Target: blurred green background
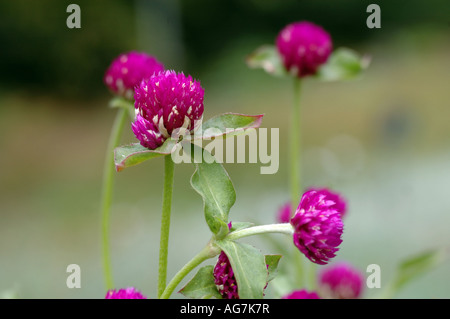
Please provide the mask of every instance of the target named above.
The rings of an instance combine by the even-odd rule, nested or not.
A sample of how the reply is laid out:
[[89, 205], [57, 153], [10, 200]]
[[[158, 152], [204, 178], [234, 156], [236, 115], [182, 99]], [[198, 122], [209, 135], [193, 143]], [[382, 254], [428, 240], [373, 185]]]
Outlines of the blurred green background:
[[[224, 112], [265, 113], [262, 127], [280, 128], [280, 169], [276, 175], [259, 174], [260, 164], [224, 164], [236, 188], [237, 200], [230, 214], [232, 220], [273, 223], [278, 208], [289, 199], [286, 138], [292, 95], [292, 83], [246, 67], [244, 58], [260, 45], [273, 42], [280, 29], [292, 21], [309, 20], [321, 25], [331, 33], [335, 47], [346, 46], [372, 57], [372, 64], [360, 79], [346, 82], [322, 83], [308, 79], [303, 86], [302, 100], [303, 186], [330, 186], [348, 198], [349, 211], [345, 221], [344, 241], [336, 260], [348, 260], [364, 272], [369, 263], [382, 266], [382, 289], [393, 276], [398, 263], [406, 257], [430, 248], [449, 247], [450, 199], [450, 89], [450, 3], [446, 0], [420, 1], [377, 1], [381, 8], [382, 29], [367, 29], [366, 22], [368, 1], [289, 1], [251, 0], [217, 1], [197, 0], [75, 1], [81, 8], [81, 29], [68, 29], [66, 7], [74, 1], [12, 1], [0, 0], [0, 295], [24, 298], [102, 298], [105, 294], [101, 259], [99, 202], [102, 173], [107, 140], [116, 111], [107, 107], [111, 95], [102, 82], [104, 71], [118, 54], [131, 50], [145, 51], [157, 57], [167, 68], [188, 73], [200, 80], [205, 90], [205, 119]], [[155, 159], [117, 174], [111, 223], [113, 274], [117, 287], [135, 286], [154, 299], [156, 286], [163, 161]], [[169, 259], [169, 277], [203, 247], [210, 235], [203, 218], [201, 197], [190, 188], [189, 179], [194, 170], [192, 165], [176, 165]], [[448, 260], [407, 286], [395, 297], [404, 298], [450, 298], [450, 264]], [[81, 289], [68, 289], [66, 267], [73, 262], [81, 267]], [[272, 245], [264, 239], [247, 239], [267, 253], [277, 253]], [[131, 130], [127, 130], [122, 143], [135, 142]], [[366, 289], [365, 297], [375, 297], [379, 291]]]

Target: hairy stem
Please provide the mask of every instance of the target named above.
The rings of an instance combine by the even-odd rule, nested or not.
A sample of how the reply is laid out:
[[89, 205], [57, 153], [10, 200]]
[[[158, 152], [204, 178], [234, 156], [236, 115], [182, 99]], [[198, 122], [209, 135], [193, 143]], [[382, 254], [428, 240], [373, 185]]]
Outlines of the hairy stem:
[[234, 240], [249, 236], [267, 233], [282, 233], [290, 235], [294, 234], [293, 233], [293, 226], [289, 223], [282, 223], [280, 224], [271, 224], [267, 225], [255, 226], [235, 231], [228, 234], [225, 238], [227, 240]]
[[208, 259], [212, 258], [216, 256], [220, 253], [220, 249], [209, 242], [208, 245], [204, 248], [195, 256], [179, 270], [169, 283], [160, 297], [160, 299], [168, 299], [178, 285], [190, 272], [204, 261]]

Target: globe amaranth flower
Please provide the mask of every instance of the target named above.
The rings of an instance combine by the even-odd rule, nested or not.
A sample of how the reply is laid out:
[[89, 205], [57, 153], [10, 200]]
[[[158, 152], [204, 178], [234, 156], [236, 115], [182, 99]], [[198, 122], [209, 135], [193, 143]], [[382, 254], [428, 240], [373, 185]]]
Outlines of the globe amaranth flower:
[[342, 241], [343, 225], [340, 212], [332, 206], [336, 203], [326, 198], [328, 197], [324, 194], [315, 190], [311, 190], [304, 193], [294, 216], [290, 222], [294, 229], [293, 240], [297, 248], [310, 260], [315, 263], [322, 265], [327, 264], [329, 260], [334, 257], [339, 248], [338, 247]]
[[340, 262], [324, 269], [319, 272], [319, 288], [322, 295], [328, 298], [339, 299], [356, 299], [361, 296], [363, 289], [364, 277], [363, 273], [348, 263], [344, 262]]
[[140, 83], [142, 79], [147, 78], [164, 70], [164, 66], [155, 58], [144, 53], [132, 51], [127, 53], [122, 54], [115, 59], [108, 68], [104, 76], [104, 84], [115, 94], [126, 98], [132, 101], [134, 94], [134, 87]]
[[280, 223], [287, 223], [290, 221], [292, 214], [292, 206], [290, 202], [288, 202], [279, 208], [277, 215], [277, 221]]
[[[214, 268], [213, 275], [215, 284], [219, 292], [224, 299], [240, 299], [238, 292], [238, 287], [236, 279], [230, 262], [227, 256], [224, 251], [221, 251], [216, 264]], [[230, 231], [232, 227], [232, 221], [227, 225]], [[269, 286], [267, 281], [264, 290]], [[270, 265], [266, 265], [267, 270]]]
[[129, 287], [125, 289], [114, 290], [116, 289], [108, 290], [108, 291], [105, 297], [105, 299], [147, 299], [147, 297], [143, 295], [133, 287]]
[[328, 59], [332, 51], [332, 41], [330, 35], [323, 28], [308, 21], [302, 21], [290, 24], [281, 30], [276, 39], [276, 43], [277, 49], [280, 55], [285, 68], [290, 72], [294, 73], [299, 78], [315, 74], [320, 65], [324, 64]]
[[347, 211], [347, 204], [346, 200], [342, 197], [342, 195], [336, 192], [326, 188], [313, 188], [309, 190], [314, 190], [320, 193], [325, 195], [327, 200], [331, 200], [335, 203], [331, 207], [339, 211], [341, 215], [341, 218], [343, 218]]
[[192, 79], [190, 75], [186, 76], [182, 73], [177, 73], [174, 71], [164, 71], [149, 78], [143, 79], [135, 89], [134, 97], [135, 101], [136, 119], [132, 125], [132, 129], [135, 135], [139, 139], [141, 145], [150, 149], [154, 149], [163, 144], [166, 139], [178, 134], [182, 134], [194, 131], [201, 122], [204, 108], [203, 102], [204, 98], [204, 90], [198, 81]]
[[[219, 292], [224, 299], [240, 299], [238, 292], [238, 287], [236, 279], [230, 262], [226, 254], [222, 251], [219, 256], [213, 272], [214, 281]], [[268, 285], [267, 281], [263, 289], [265, 290]], [[267, 270], [268, 269], [269, 265], [266, 265]]]
[[214, 281], [219, 292], [224, 299], [239, 299], [237, 282], [232, 268], [228, 258], [226, 254], [222, 251], [219, 256], [213, 272], [214, 276]]
[[308, 292], [307, 290], [303, 289], [301, 290], [296, 290], [282, 297], [281, 299], [320, 299], [319, 295], [315, 292]]

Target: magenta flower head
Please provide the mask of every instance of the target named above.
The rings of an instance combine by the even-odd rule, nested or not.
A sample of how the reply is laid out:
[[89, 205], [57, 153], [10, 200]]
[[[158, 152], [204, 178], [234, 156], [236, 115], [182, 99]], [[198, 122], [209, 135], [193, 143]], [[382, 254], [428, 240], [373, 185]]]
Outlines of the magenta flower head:
[[292, 206], [290, 202], [287, 203], [286, 203], [281, 207], [279, 208], [277, 216], [277, 221], [280, 223], [287, 223], [290, 221], [292, 212]]
[[299, 78], [315, 74], [319, 66], [325, 63], [332, 51], [332, 41], [330, 35], [321, 27], [310, 22], [304, 21], [292, 23], [286, 26], [279, 34], [276, 39], [276, 45], [285, 67], [288, 71], [293, 73]]
[[346, 200], [342, 197], [342, 195], [334, 191], [324, 188], [320, 188], [314, 189], [315, 188], [309, 190], [314, 190], [320, 193], [325, 195], [327, 199], [332, 201], [335, 203], [331, 207], [339, 211], [341, 215], [341, 218], [343, 218], [347, 211], [347, 204]]
[[332, 207], [335, 203], [327, 198], [325, 194], [312, 190], [304, 193], [294, 216], [290, 222], [294, 228], [293, 241], [296, 246], [308, 259], [317, 264], [323, 265], [328, 263], [329, 259], [333, 258], [339, 249], [338, 247], [342, 241], [343, 225], [340, 212]]
[[165, 71], [149, 78], [143, 79], [140, 84], [136, 87], [134, 96], [135, 100], [136, 117], [135, 121], [132, 125], [132, 130], [142, 146], [153, 149], [163, 144], [165, 140], [175, 134], [181, 134], [194, 131], [201, 123], [204, 107], [203, 103], [204, 97], [204, 90], [198, 81], [193, 80], [191, 76], [186, 76], [182, 73], [177, 73], [173, 71]]
[[108, 291], [105, 297], [105, 299], [148, 299], [133, 287], [128, 287], [130, 288], [115, 290], [116, 289], [110, 290]]
[[308, 292], [307, 290], [303, 289], [301, 290], [296, 290], [282, 297], [281, 299], [320, 299], [319, 295], [315, 292]]
[[107, 70], [104, 76], [104, 82], [109, 89], [115, 94], [131, 100], [133, 99], [134, 91], [135, 86], [139, 84], [142, 79], [149, 77], [164, 70], [164, 66], [153, 57], [146, 54], [132, 51], [132, 52], [122, 54], [113, 61]]
[[226, 254], [222, 251], [219, 256], [218, 260], [213, 272], [214, 277], [214, 281], [219, 292], [224, 299], [239, 299], [237, 282], [235, 278], [234, 273], [228, 258]]
[[319, 283], [321, 294], [329, 298], [338, 299], [356, 299], [360, 297], [363, 289], [364, 277], [363, 273], [348, 263], [341, 262], [322, 270], [319, 274]]

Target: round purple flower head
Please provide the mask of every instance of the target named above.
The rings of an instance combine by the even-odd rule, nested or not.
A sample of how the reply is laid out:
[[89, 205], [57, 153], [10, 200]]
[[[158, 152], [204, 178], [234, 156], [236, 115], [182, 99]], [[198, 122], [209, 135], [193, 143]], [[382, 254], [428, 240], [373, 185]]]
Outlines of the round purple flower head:
[[299, 78], [315, 74], [319, 66], [326, 62], [332, 51], [332, 41], [330, 35], [321, 27], [310, 22], [303, 21], [293, 23], [286, 26], [278, 35], [276, 39], [276, 44], [278, 51], [281, 56], [283, 64], [288, 71], [292, 72]]
[[142, 146], [152, 149], [156, 148], [163, 144], [166, 139], [171, 137], [172, 134], [177, 135], [194, 131], [201, 122], [204, 108], [203, 104], [204, 96], [204, 90], [198, 81], [192, 79], [190, 75], [186, 76], [182, 73], [177, 73], [174, 71], [165, 71], [149, 78], [143, 79], [140, 84], [136, 87], [134, 96], [135, 100], [136, 117], [135, 121], [132, 125], [132, 130]]
[[290, 202], [286, 203], [278, 210], [277, 218], [277, 221], [280, 223], [287, 223], [290, 221], [292, 212], [292, 206]]
[[319, 295], [315, 292], [308, 292], [307, 290], [303, 289], [301, 290], [296, 290], [282, 297], [282, 299], [320, 299]]
[[113, 61], [107, 70], [104, 76], [104, 82], [109, 89], [114, 93], [130, 100], [134, 99], [133, 98], [135, 85], [138, 85], [143, 78], [147, 78], [164, 70], [164, 66], [153, 57], [146, 54], [132, 51], [132, 52], [122, 54]]
[[128, 287], [130, 288], [115, 290], [116, 289], [110, 290], [108, 290], [107, 295], [106, 293], [105, 299], [148, 299], [133, 287]]
[[343, 218], [347, 211], [347, 204], [345, 199], [338, 193], [325, 188], [317, 189], [311, 189], [309, 190], [314, 190], [320, 193], [325, 195], [327, 199], [332, 201], [335, 203], [331, 207], [339, 211], [341, 215], [341, 218]]
[[224, 299], [239, 299], [237, 282], [235, 278], [234, 273], [228, 258], [226, 254], [222, 251], [219, 256], [218, 260], [213, 272], [214, 277], [214, 281], [219, 292]]
[[319, 273], [319, 284], [321, 293], [329, 298], [338, 299], [356, 299], [360, 297], [363, 289], [364, 276], [360, 271], [351, 265], [344, 262], [340, 262], [323, 270]]
[[296, 246], [308, 259], [317, 264], [323, 265], [328, 263], [329, 259], [335, 257], [335, 252], [339, 250], [338, 246], [342, 243], [343, 225], [340, 212], [332, 207], [335, 203], [327, 198], [325, 194], [312, 190], [304, 193], [294, 216], [290, 222], [294, 228], [293, 241]]

